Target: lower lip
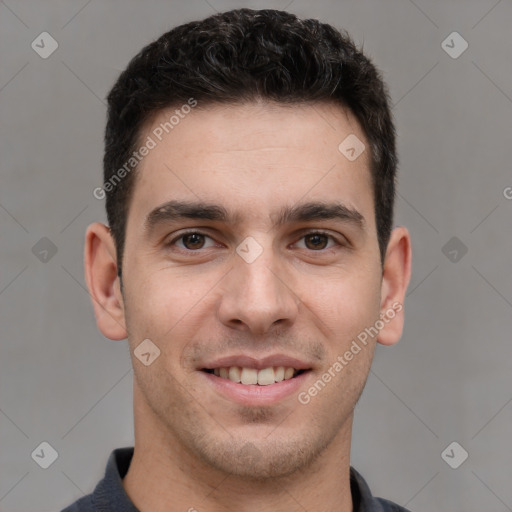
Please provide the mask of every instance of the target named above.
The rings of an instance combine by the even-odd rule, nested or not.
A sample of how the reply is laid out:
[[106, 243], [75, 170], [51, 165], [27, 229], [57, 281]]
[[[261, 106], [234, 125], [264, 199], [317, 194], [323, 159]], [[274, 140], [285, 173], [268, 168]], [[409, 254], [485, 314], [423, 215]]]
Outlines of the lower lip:
[[273, 384], [264, 386], [256, 385], [245, 385], [240, 383], [236, 383], [228, 379], [219, 377], [204, 371], [200, 371], [215, 390], [230, 399], [242, 405], [269, 405], [278, 402], [291, 395], [297, 395], [311, 371], [306, 371], [296, 377]]

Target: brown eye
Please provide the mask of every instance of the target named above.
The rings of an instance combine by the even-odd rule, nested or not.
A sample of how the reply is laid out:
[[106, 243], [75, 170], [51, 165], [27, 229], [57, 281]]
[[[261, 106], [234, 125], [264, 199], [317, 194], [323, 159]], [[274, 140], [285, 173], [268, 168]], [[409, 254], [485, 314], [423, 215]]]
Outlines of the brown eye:
[[305, 244], [308, 249], [316, 250], [320, 250], [325, 249], [328, 243], [329, 237], [330, 236], [318, 233], [314, 233], [305, 236]]
[[182, 236], [183, 244], [188, 250], [200, 249], [204, 246], [205, 240], [203, 235], [199, 233], [191, 233]]
[[192, 253], [202, 254], [206, 250], [216, 246], [215, 240], [208, 235], [202, 232], [194, 230], [188, 230], [190, 231], [181, 232], [181, 234], [176, 234], [175, 238], [164, 244], [167, 250], [174, 251], [178, 253], [192, 255]]

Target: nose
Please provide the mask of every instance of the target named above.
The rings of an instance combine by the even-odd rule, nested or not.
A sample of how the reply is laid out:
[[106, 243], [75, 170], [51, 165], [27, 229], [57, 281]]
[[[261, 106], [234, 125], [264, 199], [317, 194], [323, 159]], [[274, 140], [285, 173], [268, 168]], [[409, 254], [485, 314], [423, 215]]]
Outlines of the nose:
[[248, 331], [254, 334], [265, 334], [277, 326], [283, 328], [292, 326], [297, 317], [299, 300], [290, 285], [290, 280], [282, 265], [278, 265], [271, 250], [267, 248], [256, 260], [249, 263], [236, 254], [234, 258], [234, 265], [223, 281], [220, 296], [220, 304], [218, 311], [220, 321], [225, 325], [234, 329]]

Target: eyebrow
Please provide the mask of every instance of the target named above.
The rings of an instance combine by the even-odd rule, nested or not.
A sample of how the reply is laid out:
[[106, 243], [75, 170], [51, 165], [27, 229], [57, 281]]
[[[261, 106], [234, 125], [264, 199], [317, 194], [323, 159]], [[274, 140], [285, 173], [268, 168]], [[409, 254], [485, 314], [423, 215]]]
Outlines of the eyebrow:
[[[241, 214], [228, 211], [224, 206], [201, 202], [192, 202], [172, 200], [161, 205], [152, 210], [147, 216], [144, 224], [146, 232], [150, 233], [159, 225], [183, 219], [207, 220], [235, 224], [242, 220]], [[366, 223], [364, 217], [360, 212], [341, 203], [308, 202], [282, 208], [278, 213], [270, 217], [274, 219], [273, 227], [292, 223], [319, 220], [337, 220], [352, 225], [361, 230], [366, 230]]]

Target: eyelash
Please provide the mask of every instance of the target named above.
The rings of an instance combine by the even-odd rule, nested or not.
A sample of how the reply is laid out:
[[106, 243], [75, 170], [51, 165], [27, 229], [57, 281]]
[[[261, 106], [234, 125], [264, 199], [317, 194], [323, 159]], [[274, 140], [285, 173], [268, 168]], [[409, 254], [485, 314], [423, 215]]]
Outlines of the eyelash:
[[[213, 240], [213, 238], [207, 234], [197, 230], [190, 230], [181, 233], [181, 234], [165, 244], [166, 247], [174, 246], [176, 242], [180, 240], [189, 235], [194, 234], [202, 236], [209, 238]], [[346, 245], [339, 241], [339, 240], [329, 233], [321, 230], [314, 230], [305, 233], [301, 236], [299, 240], [301, 240], [311, 235], [318, 235], [325, 236], [336, 243], [336, 245], [340, 247]], [[178, 248], [182, 251], [189, 253], [197, 253], [201, 251], [201, 249], [194, 250], [188, 249]], [[310, 251], [320, 253], [333, 248], [333, 247], [316, 250], [311, 249]]]

